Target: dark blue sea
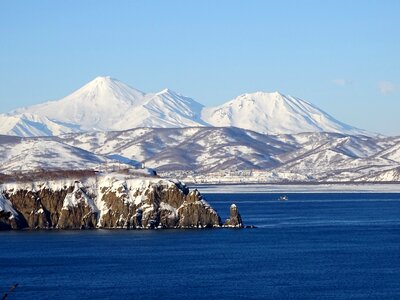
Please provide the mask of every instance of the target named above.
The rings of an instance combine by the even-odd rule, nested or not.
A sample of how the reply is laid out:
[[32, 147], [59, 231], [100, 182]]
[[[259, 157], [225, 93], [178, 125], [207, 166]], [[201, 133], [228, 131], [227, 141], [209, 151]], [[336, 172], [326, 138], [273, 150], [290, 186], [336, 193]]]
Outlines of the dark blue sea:
[[12, 284], [19, 284], [8, 299], [250, 299], [400, 299], [400, 194], [353, 194], [289, 194], [289, 201], [277, 201], [278, 194], [207, 194], [206, 198], [218, 211], [223, 219], [228, 216], [229, 206], [233, 201], [237, 204], [246, 224], [257, 225], [257, 229], [222, 229], [136, 231], [116, 230], [13, 232], [0, 232], [0, 297]]

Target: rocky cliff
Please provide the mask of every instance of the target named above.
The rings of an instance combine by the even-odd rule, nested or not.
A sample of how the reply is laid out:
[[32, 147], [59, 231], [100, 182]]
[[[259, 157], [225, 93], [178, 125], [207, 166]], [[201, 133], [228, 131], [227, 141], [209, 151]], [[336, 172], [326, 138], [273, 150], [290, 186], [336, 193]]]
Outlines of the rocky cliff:
[[205, 201], [197, 190], [190, 191], [185, 185], [178, 181], [155, 178], [131, 178], [121, 175], [105, 175], [101, 176], [93, 176], [80, 181], [66, 180], [61, 180], [41, 182], [4, 184], [0, 187], [0, 229], [46, 229], [50, 228], [65, 229], [117, 228], [137, 229], [144, 228], [209, 228], [222, 226], [218, 213]]

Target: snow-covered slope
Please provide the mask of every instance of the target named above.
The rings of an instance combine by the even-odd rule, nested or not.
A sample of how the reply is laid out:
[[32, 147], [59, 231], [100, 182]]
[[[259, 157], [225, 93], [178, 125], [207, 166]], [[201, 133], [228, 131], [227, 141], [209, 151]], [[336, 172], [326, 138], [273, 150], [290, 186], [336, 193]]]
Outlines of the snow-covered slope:
[[9, 174], [15, 172], [20, 173], [33, 172], [45, 170], [100, 170], [107, 162], [111, 165], [117, 163], [104, 157], [63, 143], [54, 138], [24, 138], [0, 135], [0, 173]]
[[9, 134], [23, 136], [58, 135], [69, 132], [126, 130], [141, 127], [164, 128], [179, 128], [195, 126], [206, 126], [227, 127], [232, 126], [269, 134], [290, 134], [304, 132], [333, 132], [356, 135], [369, 133], [341, 122], [309, 103], [298, 98], [283, 95], [277, 92], [273, 93], [260, 92], [249, 94], [244, 94], [220, 106], [207, 108], [194, 100], [167, 89], [157, 93], [144, 93], [110, 77], [98, 77], [63, 99], [18, 109], [7, 115], [0, 116], [0, 134]]
[[166, 89], [158, 93], [152, 93], [146, 94], [110, 77], [98, 77], [70, 95], [60, 100], [52, 101], [37, 105], [16, 110], [15, 113], [33, 113], [50, 119], [68, 123], [73, 123], [80, 127], [82, 131], [115, 130], [122, 130], [145, 126], [148, 127], [174, 127], [201, 126], [206, 124], [200, 119], [201, 111], [203, 106], [192, 99], [181, 95], [170, 90]]
[[65, 143], [99, 154], [121, 159], [122, 161], [129, 160], [144, 162], [147, 166], [156, 168], [160, 171], [165, 170], [186, 170], [200, 172], [206, 172], [218, 170], [268, 168], [276, 166], [280, 163], [272, 157], [294, 149], [294, 146], [285, 144], [273, 137], [260, 134], [254, 132], [236, 128], [195, 127], [196, 128], [175, 128], [171, 129], [141, 128], [120, 132], [105, 132], [65, 135], [63, 139]]
[[110, 77], [98, 77], [71, 94], [60, 100], [52, 101], [37, 105], [16, 110], [17, 113], [29, 112], [52, 119], [68, 123], [79, 124], [83, 130], [107, 130], [113, 128], [114, 124], [125, 116], [126, 111], [130, 109], [132, 106], [139, 105], [143, 99], [144, 93]]
[[[396, 161], [399, 138], [356, 136], [335, 133], [304, 133], [292, 135], [266, 135], [247, 130], [235, 128], [197, 127], [195, 128], [175, 128], [171, 129], [141, 128], [120, 132], [103, 132], [79, 134], [69, 134], [62, 137], [65, 143], [90, 151], [124, 161], [128, 160], [145, 163], [148, 167], [155, 167], [159, 172], [179, 177], [179, 174], [193, 174], [208, 179], [214, 177], [209, 173], [230, 174], [247, 174], [251, 172], [258, 175], [252, 179], [258, 181], [369, 181], [381, 174], [379, 178], [397, 180], [396, 171], [388, 172], [400, 166], [400, 162]], [[235, 181], [246, 180], [238, 175]]]
[[23, 113], [21, 114], [0, 114], [0, 133], [7, 135], [12, 135], [24, 137], [45, 136], [58, 135], [74, 132], [79, 132], [81, 131], [78, 125], [63, 123], [51, 120], [46, 117], [32, 114], [28, 113]]
[[220, 106], [208, 108], [204, 108], [202, 115], [204, 121], [214, 126], [234, 126], [263, 133], [272, 134], [277, 134], [286, 133], [291, 134], [303, 132], [335, 132], [349, 134], [366, 134], [366, 132], [343, 123], [335, 119], [331, 116], [310, 103], [298, 98], [283, 95], [278, 92], [271, 93], [257, 92], [256, 93], [244, 94]]
[[400, 163], [400, 140], [396, 140], [398, 141], [392, 146], [386, 149], [380, 153], [380, 156], [384, 157], [390, 160], [392, 160], [398, 163]]
[[166, 89], [158, 93], [152, 94], [147, 94], [140, 106], [134, 106], [129, 110], [128, 110], [123, 118], [113, 126], [113, 129], [127, 129], [141, 127], [152, 127], [165, 128], [197, 126], [203, 126], [207, 124], [201, 120], [201, 112], [204, 106], [190, 98], [181, 95], [169, 89]]
[[400, 182], [400, 167], [396, 167], [398, 168], [395, 168], [377, 172], [372, 174], [369, 174], [358, 179], [359, 181], [376, 182]]
[[259, 182], [306, 181], [314, 182], [351, 181], [398, 181], [400, 168], [399, 153], [399, 137], [379, 137], [355, 136], [334, 133], [304, 133], [292, 135], [266, 135], [238, 128], [198, 127], [182, 128], [139, 128], [125, 131], [103, 132], [73, 133], [58, 137], [36, 138], [23, 138], [12, 136], [0, 136], [0, 173], [27, 172], [47, 170], [60, 170], [127, 169], [126, 165], [155, 167], [161, 176], [172, 176], [187, 180], [197, 179], [216, 182], [228, 179], [232, 182], [241, 182], [246, 181]]

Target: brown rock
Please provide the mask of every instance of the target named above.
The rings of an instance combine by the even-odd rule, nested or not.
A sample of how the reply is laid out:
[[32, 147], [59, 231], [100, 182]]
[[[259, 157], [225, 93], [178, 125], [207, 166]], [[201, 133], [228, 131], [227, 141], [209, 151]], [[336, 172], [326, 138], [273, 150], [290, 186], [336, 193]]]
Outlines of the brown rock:
[[11, 212], [0, 211], [0, 230], [6, 230], [17, 229], [21, 229], [22, 227], [20, 223], [19, 222], [18, 218], [13, 217], [11, 213]]
[[[190, 192], [188, 188], [178, 181], [174, 182], [161, 179], [148, 179], [141, 184], [129, 186], [130, 182], [122, 180], [112, 182], [112, 186], [90, 187], [101, 191], [100, 195], [101, 199], [96, 199], [96, 195], [91, 195], [80, 182], [54, 190], [48, 187], [42, 187], [37, 184], [33, 190], [25, 189], [4, 191], [5, 198], [9, 199], [19, 218], [10, 218], [11, 215], [0, 212], [0, 229], [32, 228], [30, 229], [45, 228], [76, 229], [96, 228], [98, 225], [103, 228], [130, 228], [134, 229], [147, 228], [182, 228], [215, 227], [221, 226], [220, 218], [216, 211], [205, 201], [197, 189]], [[102, 216], [99, 221], [99, 209], [94, 203], [101, 203]]]
[[241, 216], [237, 207], [234, 203], [230, 207], [230, 218], [225, 221], [224, 226], [224, 227], [228, 227], [243, 228], [243, 224]]
[[[89, 201], [94, 201], [79, 187], [78, 183], [75, 183], [75, 188], [71, 193], [67, 194], [61, 211], [60, 217], [57, 224], [57, 228], [62, 229], [86, 229], [95, 228], [97, 224], [97, 211], [89, 203]], [[72, 204], [67, 201], [72, 201]]]
[[195, 189], [187, 195], [186, 200], [178, 210], [179, 220], [179, 227], [188, 228], [218, 227], [222, 224], [219, 216], [215, 210], [206, 202], [202, 198], [201, 194]]

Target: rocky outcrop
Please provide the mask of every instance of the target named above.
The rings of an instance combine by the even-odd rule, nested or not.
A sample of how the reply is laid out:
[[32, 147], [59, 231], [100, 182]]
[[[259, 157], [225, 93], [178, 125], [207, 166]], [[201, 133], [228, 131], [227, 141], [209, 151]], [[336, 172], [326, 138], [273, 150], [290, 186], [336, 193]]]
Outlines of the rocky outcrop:
[[85, 193], [81, 186], [79, 182], [75, 182], [74, 190], [70, 193], [67, 194], [63, 202], [63, 206], [56, 227], [62, 229], [74, 229], [79, 228], [83, 229], [92, 228], [96, 227], [97, 221], [97, 217], [98, 211], [95, 205], [93, 200]]
[[0, 230], [4, 230], [15, 229], [21, 228], [23, 225], [16, 211], [12, 206], [12, 205], [9, 200], [4, 197], [4, 196], [0, 194]]
[[[155, 178], [132, 178], [120, 176], [105, 175], [87, 179], [82, 182], [76, 181], [59, 181], [39, 183], [5, 185], [1, 186], [0, 219], [0, 229], [45, 229], [49, 228], [64, 229], [118, 228], [137, 229], [168, 228], [202, 228], [221, 227], [221, 220], [218, 214], [203, 198], [198, 190], [190, 191], [182, 182]], [[232, 225], [235, 222], [232, 217], [232, 208], [231, 211]]]
[[179, 182], [161, 180], [155, 183], [148, 182], [144, 184], [138, 184], [138, 182], [118, 182], [109, 188], [101, 187], [103, 194], [101, 198], [104, 203], [103, 209], [105, 212], [100, 219], [100, 226], [107, 228], [182, 228], [205, 227], [215, 227], [220, 226], [220, 218], [216, 211], [206, 202], [202, 198], [201, 194], [196, 190], [189, 192], [188, 188]]
[[230, 207], [230, 215], [229, 219], [226, 220], [223, 226], [226, 227], [243, 228], [243, 224], [241, 216], [237, 207], [234, 203]]
[[202, 228], [207, 227], [215, 227], [220, 226], [221, 221], [219, 215], [215, 211], [208, 203], [204, 201], [201, 195], [197, 189], [187, 195], [186, 199], [178, 209], [179, 223], [179, 227], [185, 228], [198, 227]]

